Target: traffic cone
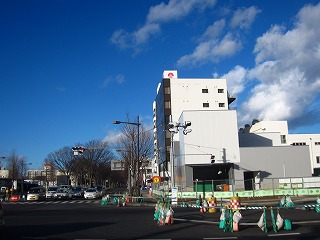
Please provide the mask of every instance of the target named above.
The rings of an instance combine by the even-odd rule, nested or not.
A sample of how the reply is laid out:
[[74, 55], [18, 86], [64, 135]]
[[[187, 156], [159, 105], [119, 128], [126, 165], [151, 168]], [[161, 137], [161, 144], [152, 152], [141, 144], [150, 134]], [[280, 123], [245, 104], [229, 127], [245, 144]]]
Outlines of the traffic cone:
[[166, 214], [166, 216], [165, 223], [169, 225], [172, 225], [173, 223], [173, 211], [171, 207], [170, 207]]
[[233, 231], [235, 232], [239, 231], [239, 223], [237, 222], [233, 222]]

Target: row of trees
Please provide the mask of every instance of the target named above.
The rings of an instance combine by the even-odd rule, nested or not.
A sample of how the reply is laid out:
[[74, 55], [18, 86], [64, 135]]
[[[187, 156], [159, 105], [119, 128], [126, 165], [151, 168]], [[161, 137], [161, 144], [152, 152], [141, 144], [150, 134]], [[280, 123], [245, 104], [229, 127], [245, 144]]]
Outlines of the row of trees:
[[[53, 173], [55, 169], [67, 176], [69, 180], [71, 176], [76, 180], [75, 184], [88, 186], [95, 185], [103, 185], [108, 181], [110, 185], [129, 184], [130, 195], [139, 195], [142, 182], [142, 173], [144, 169], [145, 159], [152, 157], [153, 151], [153, 135], [151, 130], [147, 131], [144, 126], [139, 124], [138, 129], [136, 125], [122, 124], [120, 130], [121, 132], [116, 139], [104, 140], [92, 140], [86, 143], [79, 143], [72, 146], [66, 146], [48, 154], [43, 163], [50, 166], [50, 172], [47, 179], [54, 179]], [[18, 179], [25, 179], [25, 175], [27, 168], [26, 159], [22, 156], [18, 156], [14, 151], [7, 159], [7, 168], [9, 171], [9, 178]], [[121, 171], [112, 171], [111, 166], [112, 160], [120, 160], [124, 162], [125, 169]], [[80, 146], [85, 149], [82, 154], [75, 155], [71, 148], [75, 146]]]
[[78, 185], [85, 185], [89, 186], [96, 185], [104, 185], [106, 180], [111, 181], [117, 180], [111, 178], [116, 177], [119, 181], [123, 180], [121, 175], [117, 176], [113, 176], [116, 174], [111, 174], [111, 161], [115, 158], [111, 146], [106, 141], [92, 140], [87, 143], [83, 144], [76, 144], [83, 147], [84, 147], [85, 151], [80, 155], [73, 155], [72, 147], [68, 146], [62, 148], [49, 154], [48, 155], [45, 160], [45, 163], [50, 165], [52, 169], [58, 170], [65, 175], [69, 177], [72, 175], [76, 181], [75, 184]]

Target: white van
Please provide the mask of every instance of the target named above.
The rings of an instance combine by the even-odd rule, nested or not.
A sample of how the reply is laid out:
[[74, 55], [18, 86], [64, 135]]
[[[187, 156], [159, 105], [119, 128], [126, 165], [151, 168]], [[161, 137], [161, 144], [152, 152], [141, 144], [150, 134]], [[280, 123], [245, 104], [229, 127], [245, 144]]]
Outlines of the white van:
[[41, 201], [46, 199], [46, 193], [45, 188], [38, 186], [40, 187], [34, 187], [30, 188], [30, 189], [27, 194], [27, 201]]

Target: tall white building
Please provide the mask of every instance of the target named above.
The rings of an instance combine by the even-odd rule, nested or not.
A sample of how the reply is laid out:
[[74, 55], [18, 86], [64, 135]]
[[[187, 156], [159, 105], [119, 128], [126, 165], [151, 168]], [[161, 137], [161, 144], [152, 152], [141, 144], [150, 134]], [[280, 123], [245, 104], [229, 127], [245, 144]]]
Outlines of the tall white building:
[[[156, 158], [156, 162], [159, 167], [157, 172], [163, 177], [170, 177], [174, 172], [175, 182], [180, 185], [186, 186], [186, 180], [193, 171], [206, 168], [211, 161], [211, 155], [215, 156], [217, 161], [224, 159], [226, 164], [227, 161], [225, 153], [233, 152], [237, 162], [240, 158], [239, 153], [239, 144], [236, 136], [237, 132], [237, 125], [236, 114], [234, 110], [229, 110], [229, 106], [235, 99], [228, 94], [226, 79], [206, 79], [200, 78], [194, 79], [182, 78], [178, 78], [177, 71], [164, 71], [162, 80], [158, 87], [155, 101], [153, 105], [154, 117], [155, 154]], [[178, 122], [183, 123], [190, 120], [192, 132], [187, 135], [175, 134], [172, 136], [168, 129], [169, 122]], [[171, 144], [171, 136], [173, 139], [175, 152], [170, 156]], [[184, 148], [184, 152], [182, 157], [178, 148]], [[197, 150], [192, 149], [192, 145], [199, 146]], [[207, 136], [203, 136], [204, 131], [208, 133]], [[187, 141], [186, 141], [189, 136], [194, 136]], [[228, 132], [229, 138], [225, 137]], [[180, 175], [181, 171], [186, 174]], [[207, 151], [207, 155], [202, 153]], [[204, 164], [207, 166], [199, 167]], [[228, 162], [232, 161], [228, 158]]]

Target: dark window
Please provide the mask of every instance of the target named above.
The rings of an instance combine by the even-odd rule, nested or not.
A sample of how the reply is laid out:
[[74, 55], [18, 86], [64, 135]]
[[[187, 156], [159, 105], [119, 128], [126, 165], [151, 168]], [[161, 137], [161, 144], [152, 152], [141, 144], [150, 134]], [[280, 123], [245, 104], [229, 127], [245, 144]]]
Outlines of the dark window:
[[319, 165], [320, 161], [320, 156], [316, 156], [316, 161]]
[[203, 107], [209, 107], [209, 103], [203, 103]]
[[208, 89], [202, 89], [202, 93], [208, 93]]
[[224, 93], [224, 89], [218, 89], [218, 93]]
[[219, 107], [225, 107], [225, 103], [219, 103]]
[[299, 143], [294, 143], [291, 145], [296, 146], [303, 146], [307, 144], [304, 142], [297, 142]]

